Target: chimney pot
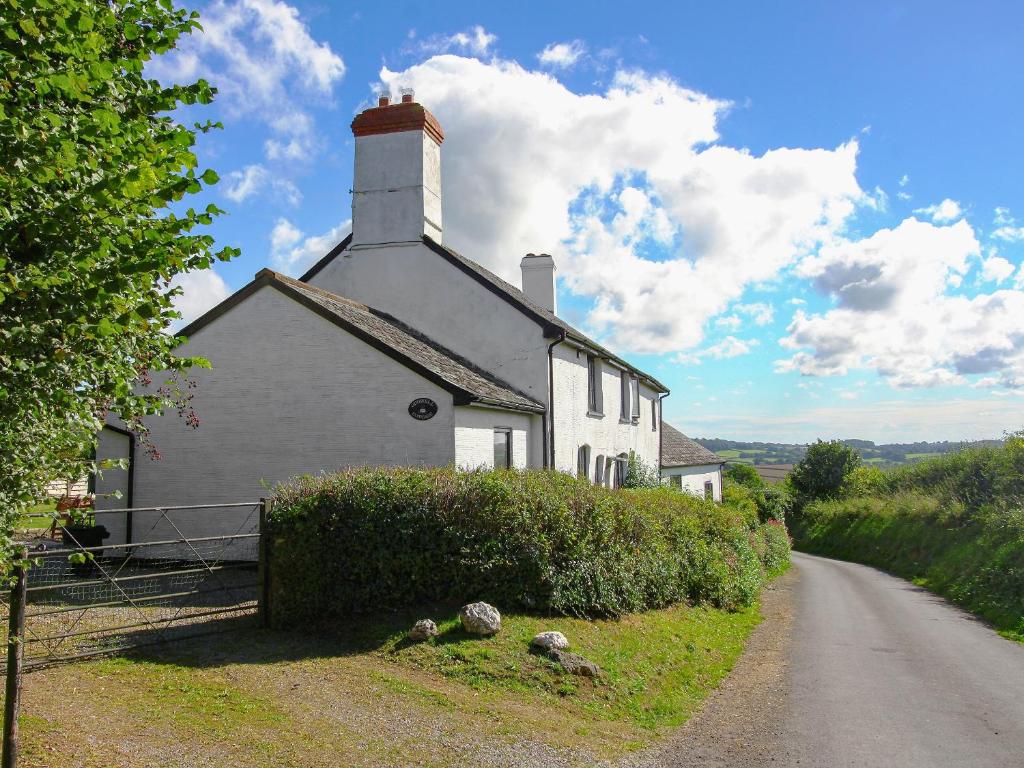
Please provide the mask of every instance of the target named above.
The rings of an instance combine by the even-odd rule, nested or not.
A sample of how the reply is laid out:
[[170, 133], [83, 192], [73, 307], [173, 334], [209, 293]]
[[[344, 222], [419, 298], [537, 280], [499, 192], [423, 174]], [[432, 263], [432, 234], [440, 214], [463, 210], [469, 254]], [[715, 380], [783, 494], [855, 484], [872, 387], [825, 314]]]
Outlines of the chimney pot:
[[390, 102], [390, 94], [380, 94], [378, 101], [378, 107], [385, 107], [389, 106]]
[[403, 103], [413, 103], [413, 93], [408, 92], [402, 94], [401, 101]]

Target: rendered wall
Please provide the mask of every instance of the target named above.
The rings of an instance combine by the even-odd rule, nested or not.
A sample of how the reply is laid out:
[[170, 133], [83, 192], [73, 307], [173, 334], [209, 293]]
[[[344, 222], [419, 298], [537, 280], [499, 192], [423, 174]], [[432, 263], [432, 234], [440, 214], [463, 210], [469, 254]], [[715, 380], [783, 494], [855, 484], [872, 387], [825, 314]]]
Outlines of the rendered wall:
[[705, 481], [711, 481], [713, 485], [714, 501], [722, 501], [722, 474], [720, 465], [700, 465], [702, 466], [663, 468], [661, 472], [662, 483], [669, 485], [673, 484], [672, 477], [680, 477], [681, 489], [703, 498], [705, 493], [704, 488]]
[[658, 398], [657, 393], [641, 382], [640, 389], [641, 408], [638, 420], [622, 422], [620, 418], [621, 395], [619, 369], [613, 367], [606, 361], [602, 361], [601, 378], [603, 393], [603, 416], [588, 415], [588, 370], [586, 353], [566, 344], [561, 344], [553, 350], [555, 401], [554, 425], [556, 469], [576, 473], [578, 448], [582, 445], [589, 445], [591, 449], [589, 477], [593, 480], [596, 456], [615, 456], [632, 451], [651, 467], [656, 468], [659, 462], [660, 428], [652, 429], [651, 408]]
[[541, 428], [541, 417], [493, 409], [474, 407], [455, 407], [455, 461], [457, 466], [464, 469], [493, 468], [493, 432], [496, 427], [512, 428], [512, 447], [513, 467], [521, 469], [536, 465], [530, 455], [529, 436], [532, 430]]

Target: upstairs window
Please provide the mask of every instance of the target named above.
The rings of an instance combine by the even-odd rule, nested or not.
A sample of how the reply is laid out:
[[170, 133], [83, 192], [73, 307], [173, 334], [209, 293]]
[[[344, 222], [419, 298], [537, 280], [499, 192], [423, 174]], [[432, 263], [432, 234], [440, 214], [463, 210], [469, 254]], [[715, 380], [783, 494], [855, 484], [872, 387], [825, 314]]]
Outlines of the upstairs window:
[[631, 380], [631, 418], [634, 423], [639, 423], [640, 414], [639, 379], [634, 376]]
[[658, 415], [657, 415], [659, 400], [654, 396], [651, 401], [651, 427], [652, 431], [657, 431], [658, 425]]
[[496, 428], [494, 431], [494, 469], [507, 469], [513, 466], [512, 445], [512, 430], [509, 428]]
[[620, 413], [620, 420], [626, 421], [631, 419], [630, 398], [631, 387], [629, 374], [625, 371], [620, 371], [620, 390], [621, 394]]
[[601, 412], [602, 406], [600, 372], [600, 364], [599, 359], [593, 356], [587, 356], [588, 370], [588, 412], [597, 414]]
[[584, 445], [579, 447], [578, 452], [578, 459], [577, 474], [579, 478], [586, 479], [589, 477], [590, 467], [590, 446]]

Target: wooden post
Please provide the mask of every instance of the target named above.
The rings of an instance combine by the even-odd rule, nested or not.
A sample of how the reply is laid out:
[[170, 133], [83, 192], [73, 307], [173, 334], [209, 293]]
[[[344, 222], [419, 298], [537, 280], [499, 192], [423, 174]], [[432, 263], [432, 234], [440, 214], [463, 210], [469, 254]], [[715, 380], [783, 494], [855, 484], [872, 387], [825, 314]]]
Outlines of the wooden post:
[[270, 551], [267, 528], [267, 519], [271, 506], [271, 501], [266, 498], [260, 498], [258, 565], [258, 581], [259, 585], [258, 608], [258, 619], [261, 627], [270, 627], [270, 579], [268, 558]]
[[27, 550], [21, 547], [14, 556], [19, 561], [14, 570], [16, 580], [10, 594], [8, 639], [2, 758], [0, 762], [0, 768], [16, 768], [17, 760], [18, 720], [20, 701], [21, 678], [24, 643], [24, 613], [27, 583], [26, 568], [24, 562], [27, 557]]

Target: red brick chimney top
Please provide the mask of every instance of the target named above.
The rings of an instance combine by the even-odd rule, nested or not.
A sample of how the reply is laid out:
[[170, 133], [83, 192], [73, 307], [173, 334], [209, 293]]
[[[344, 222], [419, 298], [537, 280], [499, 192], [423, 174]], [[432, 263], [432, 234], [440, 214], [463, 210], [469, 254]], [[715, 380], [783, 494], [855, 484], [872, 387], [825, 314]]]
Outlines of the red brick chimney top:
[[404, 94], [401, 103], [391, 105], [385, 97], [379, 98], [379, 106], [368, 109], [356, 116], [351, 125], [353, 133], [356, 137], [381, 134], [420, 130], [424, 131], [440, 145], [444, 139], [443, 130], [435, 117], [420, 104], [412, 101], [412, 95], [408, 93], [408, 100]]

